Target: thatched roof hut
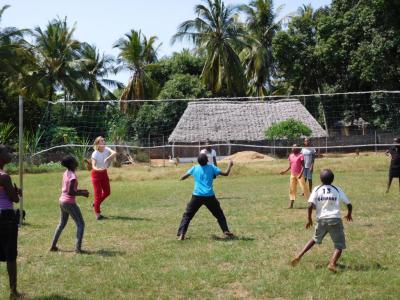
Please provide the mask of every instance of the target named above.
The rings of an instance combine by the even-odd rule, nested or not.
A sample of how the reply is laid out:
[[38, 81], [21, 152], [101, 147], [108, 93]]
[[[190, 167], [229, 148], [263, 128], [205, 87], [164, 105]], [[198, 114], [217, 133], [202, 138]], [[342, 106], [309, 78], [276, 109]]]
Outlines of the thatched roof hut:
[[207, 101], [190, 102], [188, 106], [168, 140], [171, 143], [194, 143], [208, 140], [216, 142], [219, 141], [240, 141], [253, 142], [265, 140], [264, 131], [275, 123], [286, 120], [290, 118], [300, 121], [309, 127], [312, 131], [311, 137], [317, 138], [326, 137], [326, 132], [302, 104], [298, 100], [292, 99], [287, 100], [267, 101]]

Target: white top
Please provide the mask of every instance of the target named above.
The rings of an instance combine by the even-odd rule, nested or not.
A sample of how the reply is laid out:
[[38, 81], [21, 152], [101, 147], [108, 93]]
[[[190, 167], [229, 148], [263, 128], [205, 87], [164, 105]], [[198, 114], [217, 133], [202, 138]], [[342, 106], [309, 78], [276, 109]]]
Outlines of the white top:
[[340, 200], [347, 205], [351, 203], [343, 191], [338, 187], [331, 185], [320, 185], [322, 186], [315, 187], [312, 192], [308, 201], [308, 203], [313, 203], [316, 208], [316, 216], [317, 220], [322, 219], [341, 218], [340, 207]]
[[216, 160], [217, 156], [215, 149], [211, 149], [211, 152], [208, 152], [207, 149], [202, 149], [200, 152], [200, 154], [206, 154], [208, 158], [208, 163], [210, 164], [214, 164], [214, 162], [213, 158], [215, 157]]
[[315, 155], [316, 151], [314, 148], [302, 148], [301, 151], [304, 157], [304, 168], [310, 168], [314, 160]]
[[107, 147], [105, 147], [103, 151], [103, 152], [96, 150], [93, 152], [91, 157], [96, 161], [96, 167], [101, 169], [105, 169], [109, 167], [110, 165], [109, 163], [105, 163], [105, 159], [109, 156], [110, 156], [111, 152], [109, 148]]

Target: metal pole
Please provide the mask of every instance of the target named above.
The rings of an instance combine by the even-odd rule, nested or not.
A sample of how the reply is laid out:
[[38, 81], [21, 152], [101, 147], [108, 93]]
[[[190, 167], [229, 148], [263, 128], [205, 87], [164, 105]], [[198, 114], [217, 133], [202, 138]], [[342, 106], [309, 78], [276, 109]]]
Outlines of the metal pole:
[[[23, 97], [19, 95], [19, 186], [22, 191], [23, 191], [23, 172], [24, 174], [23, 165], [24, 146], [23, 141]], [[21, 194], [20, 201], [20, 223], [22, 226], [23, 222], [23, 197]]]
[[149, 163], [149, 167], [151, 167], [151, 152], [150, 148], [151, 146], [150, 137], [150, 133], [148, 136], [148, 151]]
[[165, 169], [165, 144], [164, 135], [162, 136], [163, 150], [163, 166]]
[[375, 129], [375, 155], [377, 155], [377, 133]]

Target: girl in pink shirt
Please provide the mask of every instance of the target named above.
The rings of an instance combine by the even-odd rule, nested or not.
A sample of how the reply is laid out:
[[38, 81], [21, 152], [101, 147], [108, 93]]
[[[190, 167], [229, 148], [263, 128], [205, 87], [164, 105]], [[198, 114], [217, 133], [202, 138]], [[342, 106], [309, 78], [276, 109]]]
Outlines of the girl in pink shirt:
[[289, 167], [285, 170], [279, 173], [283, 175], [290, 170], [291, 171], [289, 191], [289, 209], [293, 208], [294, 202], [296, 200], [297, 184], [299, 183], [303, 192], [305, 199], [308, 200], [310, 193], [308, 187], [305, 182], [303, 174], [304, 168], [304, 156], [300, 152], [300, 150], [296, 144], [294, 144], [292, 149], [292, 153], [288, 156], [289, 163]]
[[61, 164], [68, 169], [63, 174], [62, 188], [61, 195], [59, 199], [61, 213], [60, 218], [60, 222], [56, 229], [50, 251], [58, 251], [57, 242], [61, 234], [67, 223], [69, 216], [71, 216], [77, 227], [77, 236], [75, 250], [76, 253], [82, 253], [81, 247], [85, 224], [79, 207], [76, 203], [76, 196], [83, 196], [87, 198], [90, 193], [86, 190], [81, 190], [77, 189], [78, 183], [75, 171], [78, 165], [77, 160], [72, 156], [68, 155], [62, 159]]

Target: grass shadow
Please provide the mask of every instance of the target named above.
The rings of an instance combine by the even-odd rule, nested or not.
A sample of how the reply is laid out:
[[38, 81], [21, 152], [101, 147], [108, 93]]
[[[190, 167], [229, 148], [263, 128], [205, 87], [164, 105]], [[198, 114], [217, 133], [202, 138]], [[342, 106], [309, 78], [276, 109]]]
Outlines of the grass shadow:
[[242, 236], [226, 237], [222, 237], [215, 235], [213, 235], [211, 236], [213, 240], [218, 241], [228, 242], [229, 241], [254, 241], [255, 239], [256, 238]]
[[125, 216], [107, 216], [107, 219], [113, 220], [130, 221], [152, 221], [152, 219], [148, 218], [135, 217]]
[[40, 300], [73, 300], [73, 298], [71, 298], [55, 294], [51, 294], [53, 295], [45, 296], [40, 296], [32, 298], [27, 298], [25, 299]]
[[[388, 268], [381, 265], [382, 264], [377, 263], [373, 263], [371, 264], [357, 264], [351, 265], [337, 264], [337, 268], [340, 270], [361, 271], [359, 272], [372, 271], [378, 271], [387, 270]], [[316, 267], [316, 269], [320, 269], [328, 267], [327, 266], [327, 264], [323, 265], [324, 264], [318, 264]]]
[[95, 255], [103, 257], [112, 257], [121, 256], [125, 254], [126, 253], [122, 251], [103, 249], [98, 250], [94, 251], [90, 250], [84, 250], [82, 253], [82, 255]]

